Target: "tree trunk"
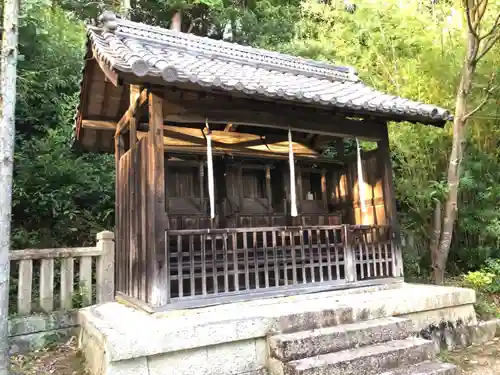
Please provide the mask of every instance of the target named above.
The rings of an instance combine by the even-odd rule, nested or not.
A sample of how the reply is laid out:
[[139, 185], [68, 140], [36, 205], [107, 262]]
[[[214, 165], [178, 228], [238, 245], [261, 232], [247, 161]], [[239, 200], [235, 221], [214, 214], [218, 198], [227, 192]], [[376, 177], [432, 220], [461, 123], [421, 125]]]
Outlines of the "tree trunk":
[[171, 26], [170, 29], [176, 31], [181, 32], [182, 20], [182, 15], [180, 10], [178, 11], [176, 11], [172, 18], [171, 22]]
[[18, 22], [19, 4], [18, 0], [5, 0], [4, 5], [2, 52], [0, 83], [0, 190], [0, 375], [8, 375], [9, 369], [8, 314], [10, 266], [9, 256], [10, 244], [11, 213], [12, 191], [13, 159], [14, 149], [15, 123], [16, 83], [17, 48], [18, 38]]
[[444, 214], [441, 227], [439, 243], [437, 247], [431, 248], [431, 253], [434, 283], [441, 285], [444, 283], [444, 276], [453, 233], [454, 225], [456, 221], [457, 211], [458, 192], [460, 175], [460, 166], [464, 153], [464, 146], [466, 131], [465, 127], [467, 119], [467, 99], [471, 89], [476, 66], [475, 57], [477, 54], [477, 44], [475, 38], [469, 30], [468, 34], [467, 53], [463, 66], [462, 75], [456, 98], [455, 113], [453, 125], [453, 140], [451, 153], [448, 168], [448, 195], [444, 207]]

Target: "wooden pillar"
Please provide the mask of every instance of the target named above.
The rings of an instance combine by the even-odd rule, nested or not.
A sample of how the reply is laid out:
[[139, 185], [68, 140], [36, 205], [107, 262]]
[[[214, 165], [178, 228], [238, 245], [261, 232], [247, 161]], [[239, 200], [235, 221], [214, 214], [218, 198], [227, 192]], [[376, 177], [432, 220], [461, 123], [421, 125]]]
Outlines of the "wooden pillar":
[[115, 153], [115, 224], [116, 246], [115, 252], [116, 260], [116, 265], [114, 273], [115, 277], [115, 287], [117, 291], [125, 292], [123, 281], [123, 274], [120, 269], [123, 263], [125, 254], [124, 253], [124, 232], [122, 226], [123, 204], [122, 199], [122, 182], [120, 178], [121, 173], [120, 164], [120, 160], [125, 151], [123, 136], [120, 134], [114, 137]]
[[[141, 275], [139, 275], [140, 251], [141, 241], [140, 237], [141, 233], [139, 211], [140, 204], [139, 185], [139, 151], [137, 145], [137, 118], [140, 113], [140, 108], [137, 108], [134, 114], [130, 119], [129, 132], [130, 161], [128, 174], [129, 180], [129, 190], [130, 196], [128, 197], [130, 210], [126, 214], [130, 216], [128, 222], [130, 226], [127, 231], [128, 233], [129, 246], [128, 263], [129, 270], [128, 274], [129, 292], [132, 297], [139, 298], [139, 292]], [[130, 85], [130, 103], [135, 103], [138, 99], [142, 89], [136, 85]]]
[[383, 138], [377, 142], [378, 150], [378, 157], [383, 173], [383, 192], [385, 212], [387, 223], [390, 227], [392, 252], [394, 258], [392, 266], [394, 277], [403, 277], [403, 265], [402, 254], [400, 244], [400, 229], [397, 215], [396, 198], [394, 188], [392, 164], [391, 160], [387, 127], [386, 128]]
[[[149, 222], [147, 234], [151, 240], [148, 252], [148, 276], [149, 280], [148, 291], [148, 303], [153, 306], [161, 306], [168, 303], [169, 292], [168, 267], [168, 260], [166, 256], [165, 241], [166, 220], [165, 203], [165, 177], [164, 150], [163, 115], [163, 98], [157, 94], [150, 92], [149, 97], [148, 171], [147, 195], [148, 193], [148, 212]], [[163, 259], [162, 263], [159, 259]]]

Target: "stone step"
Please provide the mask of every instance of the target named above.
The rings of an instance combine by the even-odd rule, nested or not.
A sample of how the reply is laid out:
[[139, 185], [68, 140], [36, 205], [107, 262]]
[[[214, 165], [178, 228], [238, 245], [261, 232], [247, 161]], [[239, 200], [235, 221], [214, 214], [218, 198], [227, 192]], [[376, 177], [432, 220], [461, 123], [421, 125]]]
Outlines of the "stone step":
[[458, 375], [458, 369], [454, 364], [429, 361], [424, 361], [424, 362], [414, 365], [407, 366], [393, 370], [385, 372], [379, 375]]
[[410, 320], [394, 317], [359, 322], [330, 327], [322, 328], [294, 333], [276, 335], [268, 338], [271, 356], [286, 362], [293, 360], [341, 351], [347, 349], [370, 345], [395, 340], [402, 340], [409, 336], [408, 330], [411, 324]]
[[275, 358], [270, 358], [269, 363], [270, 375], [374, 375], [403, 366], [407, 366], [434, 359], [436, 354], [433, 342], [419, 338], [411, 337], [403, 340], [396, 340], [378, 344], [326, 354], [288, 362], [284, 362]]

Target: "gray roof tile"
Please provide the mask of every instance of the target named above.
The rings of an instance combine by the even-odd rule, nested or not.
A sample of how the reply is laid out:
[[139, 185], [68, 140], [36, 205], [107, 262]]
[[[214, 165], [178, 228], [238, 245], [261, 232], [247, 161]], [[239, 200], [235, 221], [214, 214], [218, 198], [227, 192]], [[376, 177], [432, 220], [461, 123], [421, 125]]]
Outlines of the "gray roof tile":
[[237, 91], [252, 95], [260, 95], [299, 102], [310, 103], [322, 106], [376, 114], [382, 114], [395, 120], [419, 121], [425, 123], [442, 123], [453, 118], [448, 111], [439, 107], [386, 94], [370, 87], [363, 83], [352, 68], [332, 65], [325, 63], [192, 35], [151, 26], [122, 19], [111, 13], [103, 13], [100, 27], [89, 27], [88, 32], [94, 54], [111, 68], [123, 72], [130, 72], [140, 77], [145, 76], [160, 77], [167, 82], [174, 83], [190, 82], [203, 86], [217, 87], [229, 91]]

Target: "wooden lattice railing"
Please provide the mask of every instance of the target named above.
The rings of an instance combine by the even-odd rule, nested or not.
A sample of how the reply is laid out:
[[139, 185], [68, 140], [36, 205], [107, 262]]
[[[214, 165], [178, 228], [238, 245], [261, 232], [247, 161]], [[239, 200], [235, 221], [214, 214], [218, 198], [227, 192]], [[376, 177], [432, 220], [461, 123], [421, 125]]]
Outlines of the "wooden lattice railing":
[[102, 232], [97, 235], [97, 243], [95, 247], [14, 250], [10, 251], [11, 273], [11, 312], [17, 315], [27, 315], [33, 312], [51, 312], [55, 310], [65, 310], [114, 300], [114, 235], [110, 232]]
[[293, 227], [233, 228], [208, 230], [167, 230], [166, 237], [167, 280], [170, 300], [242, 293], [250, 293], [255, 291], [308, 284], [336, 284], [351, 283], [368, 279], [398, 277], [396, 246], [393, 240], [390, 228], [386, 226], [368, 226], [332, 225], [327, 226]]

